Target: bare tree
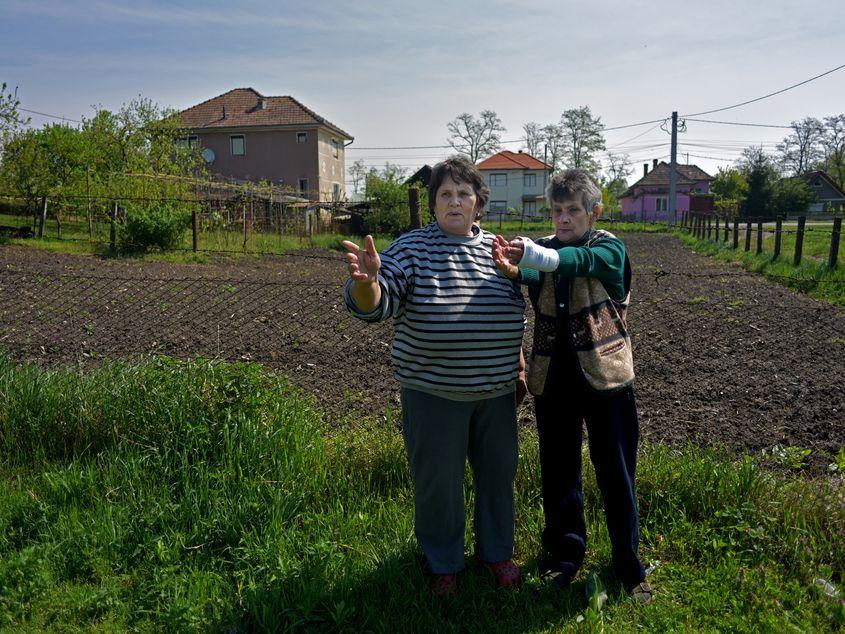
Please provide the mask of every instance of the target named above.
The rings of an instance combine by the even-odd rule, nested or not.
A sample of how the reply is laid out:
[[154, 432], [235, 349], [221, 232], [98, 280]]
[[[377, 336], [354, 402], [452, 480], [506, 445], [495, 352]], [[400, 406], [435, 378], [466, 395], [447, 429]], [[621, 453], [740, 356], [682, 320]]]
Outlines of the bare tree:
[[823, 131], [821, 142], [824, 154], [824, 169], [838, 185], [841, 188], [845, 187], [845, 114], [841, 114], [824, 118]]
[[582, 107], [565, 110], [561, 117], [560, 125], [563, 129], [565, 150], [564, 161], [568, 167], [584, 169], [598, 176], [601, 166], [596, 154], [601, 151], [605, 150], [606, 146], [602, 131], [604, 127], [599, 118], [592, 116], [589, 106]]
[[471, 113], [463, 113], [447, 124], [447, 129], [450, 135], [446, 142], [457, 151], [467, 155], [473, 163], [499, 150], [501, 146], [501, 138], [500, 133], [506, 130], [496, 113], [491, 110], [482, 110], [477, 121]]
[[799, 121], [793, 121], [791, 124], [793, 132], [775, 147], [778, 154], [778, 160], [783, 170], [794, 175], [800, 175], [810, 170], [821, 157], [821, 144], [823, 129], [821, 121], [812, 117], [807, 117]]
[[524, 124], [523, 129], [525, 135], [523, 138], [526, 150], [531, 156], [538, 158], [543, 144], [543, 135], [541, 126], [535, 122], [531, 122]]
[[367, 173], [367, 169], [363, 159], [358, 159], [352, 163], [352, 164], [348, 169], [349, 174], [353, 187], [353, 192], [358, 195], [359, 191], [360, 185], [364, 183]]
[[606, 181], [608, 184], [617, 183], [622, 183], [627, 185], [627, 178], [633, 173], [633, 169], [630, 165], [630, 160], [629, 155], [625, 154], [621, 155], [608, 152], [604, 170], [606, 174]]
[[546, 162], [555, 170], [558, 168], [564, 154], [564, 132], [560, 125], [548, 124], [541, 129], [541, 140], [545, 147]]

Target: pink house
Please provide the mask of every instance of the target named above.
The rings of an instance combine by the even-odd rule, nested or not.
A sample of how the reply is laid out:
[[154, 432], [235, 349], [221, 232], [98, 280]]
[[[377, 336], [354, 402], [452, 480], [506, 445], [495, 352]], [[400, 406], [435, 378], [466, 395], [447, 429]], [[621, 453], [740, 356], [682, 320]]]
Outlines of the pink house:
[[[620, 197], [622, 217], [626, 219], [644, 221], [668, 221], [670, 166], [665, 162], [659, 162], [655, 159], [650, 172], [648, 164], [644, 164], [644, 174], [642, 178], [630, 186]], [[691, 211], [708, 212], [713, 210], [714, 195], [710, 193], [709, 188], [712, 177], [695, 165], [685, 165], [677, 164], [676, 206], [678, 219]]]

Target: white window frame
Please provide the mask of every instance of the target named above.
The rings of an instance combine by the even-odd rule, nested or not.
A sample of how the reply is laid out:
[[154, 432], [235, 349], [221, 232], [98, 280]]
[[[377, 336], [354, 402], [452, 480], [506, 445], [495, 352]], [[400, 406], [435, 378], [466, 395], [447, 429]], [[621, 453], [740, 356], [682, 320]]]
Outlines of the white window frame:
[[508, 209], [507, 200], [492, 200], [489, 202], [488, 211], [491, 213], [505, 213]]
[[[245, 156], [245, 135], [241, 134], [235, 135], [230, 135], [230, 152], [231, 156]], [[235, 141], [240, 138], [241, 144], [241, 152], [235, 152]]]
[[655, 212], [668, 211], [668, 197], [655, 197]]
[[339, 156], [339, 143], [337, 139], [332, 138], [331, 141], [332, 149], [332, 153], [334, 158], [338, 158]]
[[496, 187], [507, 186], [507, 173], [491, 173], [489, 179], [489, 187]]
[[301, 132], [296, 132], [296, 142], [299, 143], [306, 143], [307, 141], [307, 131], [299, 131]]
[[523, 188], [536, 188], [537, 184], [537, 175], [534, 173], [524, 173], [523, 176]]
[[333, 183], [332, 196], [332, 201], [339, 201], [342, 195], [341, 188], [339, 183]]
[[523, 201], [523, 210], [525, 215], [536, 215], [537, 211], [536, 201]]
[[191, 135], [187, 137], [187, 146], [192, 149], [196, 149], [199, 145], [198, 136], [194, 135]]

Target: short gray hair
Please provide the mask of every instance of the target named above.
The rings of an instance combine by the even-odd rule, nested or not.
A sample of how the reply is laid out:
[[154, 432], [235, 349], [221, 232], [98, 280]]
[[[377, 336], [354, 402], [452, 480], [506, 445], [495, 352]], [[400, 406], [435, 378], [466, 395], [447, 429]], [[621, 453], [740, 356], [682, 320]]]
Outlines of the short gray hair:
[[546, 201], [550, 205], [555, 201], [560, 202], [571, 198], [575, 198], [580, 194], [584, 208], [590, 214], [596, 204], [602, 207], [602, 196], [601, 189], [587, 171], [582, 169], [567, 169], [553, 174], [545, 190]]

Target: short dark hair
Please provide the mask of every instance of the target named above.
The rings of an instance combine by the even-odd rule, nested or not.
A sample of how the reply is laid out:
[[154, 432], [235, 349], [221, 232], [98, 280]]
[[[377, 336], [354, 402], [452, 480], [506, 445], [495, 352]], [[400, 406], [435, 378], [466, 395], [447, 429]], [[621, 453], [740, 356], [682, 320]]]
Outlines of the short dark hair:
[[602, 194], [601, 189], [590, 174], [584, 169], [567, 169], [554, 174], [546, 188], [546, 200], [550, 205], [554, 202], [560, 202], [572, 198], [576, 198], [580, 195], [583, 206], [587, 212], [591, 214], [595, 205], [602, 206]]
[[489, 200], [490, 191], [480, 172], [476, 167], [467, 157], [460, 155], [454, 155], [435, 165], [432, 169], [428, 190], [429, 194], [428, 198], [429, 210], [433, 215], [435, 207], [437, 191], [447, 177], [457, 183], [463, 182], [471, 185], [477, 198], [477, 217], [481, 218], [481, 212]]

